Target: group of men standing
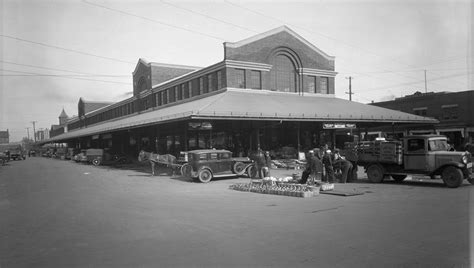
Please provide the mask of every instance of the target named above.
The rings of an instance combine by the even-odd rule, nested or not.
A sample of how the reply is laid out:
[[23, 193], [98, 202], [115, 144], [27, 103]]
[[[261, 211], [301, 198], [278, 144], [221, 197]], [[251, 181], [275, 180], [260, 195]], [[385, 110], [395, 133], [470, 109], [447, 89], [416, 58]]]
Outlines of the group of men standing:
[[332, 153], [327, 145], [320, 148], [316, 148], [308, 152], [307, 164], [306, 168], [303, 172], [301, 180], [302, 183], [306, 183], [309, 177], [311, 177], [316, 180], [319, 180], [323, 182], [334, 183], [335, 181], [335, 170], [341, 172], [341, 177], [340, 182], [345, 183], [352, 180], [352, 172], [353, 166], [351, 162], [345, 159], [339, 154], [339, 150], [337, 149]]

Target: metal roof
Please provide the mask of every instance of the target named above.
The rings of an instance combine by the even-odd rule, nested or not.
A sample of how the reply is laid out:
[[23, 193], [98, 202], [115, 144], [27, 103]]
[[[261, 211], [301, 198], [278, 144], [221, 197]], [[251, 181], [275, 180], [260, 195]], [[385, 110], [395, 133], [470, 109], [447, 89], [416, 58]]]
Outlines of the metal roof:
[[149, 111], [120, 118], [110, 121], [99, 123], [85, 128], [71, 131], [54, 137], [44, 142], [63, 141], [72, 138], [111, 132], [119, 130], [139, 127], [154, 124], [186, 119], [210, 119], [245, 120], [285, 120], [331, 122], [375, 122], [398, 123], [422, 123], [431, 124], [438, 123], [438, 120], [356, 102], [340, 99], [330, 95], [326, 96], [319, 94], [306, 94], [302, 96], [295, 93], [287, 93], [264, 90], [236, 89], [227, 88], [212, 95], [198, 99], [188, 100], [180, 104], [173, 104]]

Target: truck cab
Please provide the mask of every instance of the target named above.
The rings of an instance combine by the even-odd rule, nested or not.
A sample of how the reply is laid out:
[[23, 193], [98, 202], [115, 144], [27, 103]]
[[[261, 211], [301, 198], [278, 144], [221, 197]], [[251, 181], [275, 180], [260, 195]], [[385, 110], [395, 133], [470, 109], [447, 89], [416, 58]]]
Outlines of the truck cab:
[[433, 178], [437, 175], [441, 175], [442, 179], [448, 187], [458, 187], [464, 178], [468, 179], [472, 184], [472, 155], [468, 152], [451, 151], [446, 137], [438, 135], [418, 135], [416, 136], [409, 136], [403, 139], [404, 147], [403, 162], [405, 170], [415, 173], [427, 174]]
[[446, 137], [441, 135], [414, 135], [404, 137], [402, 141], [386, 141], [364, 142], [357, 145], [354, 150], [352, 160], [353, 164], [364, 166], [367, 173], [368, 179], [372, 182], [381, 182], [387, 176], [391, 176], [395, 181], [402, 182], [409, 174], [430, 176], [433, 180], [436, 176], [440, 175], [445, 185], [451, 188], [459, 187], [465, 178], [474, 185], [472, 156], [469, 152], [451, 151]]

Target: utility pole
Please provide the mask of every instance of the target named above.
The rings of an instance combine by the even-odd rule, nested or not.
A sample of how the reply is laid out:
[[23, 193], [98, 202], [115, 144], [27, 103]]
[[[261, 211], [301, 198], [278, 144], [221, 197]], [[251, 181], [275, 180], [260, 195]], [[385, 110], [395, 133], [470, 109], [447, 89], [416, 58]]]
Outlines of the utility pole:
[[35, 123], [38, 121], [31, 121], [31, 122], [33, 125], [33, 130], [34, 138], [34, 142], [36, 142], [36, 138]]
[[354, 93], [352, 91], [351, 86], [351, 82], [353, 78], [353, 77], [350, 76], [345, 78], [349, 80], [349, 92], [345, 92], [345, 94], [349, 94], [349, 100], [352, 101], [352, 96]]
[[30, 140], [29, 131], [29, 127], [26, 127], [27, 131], [27, 135], [28, 141]]
[[424, 70], [424, 74], [425, 84], [425, 93], [427, 93], [427, 70]]

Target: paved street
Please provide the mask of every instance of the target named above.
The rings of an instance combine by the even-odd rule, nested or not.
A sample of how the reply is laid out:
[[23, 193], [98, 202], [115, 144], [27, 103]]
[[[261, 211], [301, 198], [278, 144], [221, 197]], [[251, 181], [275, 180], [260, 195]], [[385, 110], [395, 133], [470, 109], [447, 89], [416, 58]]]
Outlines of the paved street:
[[228, 190], [229, 185], [249, 179], [221, 179], [207, 184], [193, 183], [176, 176], [171, 178], [165, 175], [152, 177], [141, 171], [92, 166], [66, 161], [37, 157], [0, 166], [0, 267], [188, 267], [192, 266], [213, 267], [436, 267], [469, 267], [473, 265], [473, 252], [474, 187], [465, 182], [462, 187], [455, 189], [445, 188], [440, 181], [370, 184], [363, 180], [357, 183], [336, 185], [337, 189], [365, 191], [364, 195], [349, 197], [322, 195], [312, 198], [302, 198], [268, 195]]

